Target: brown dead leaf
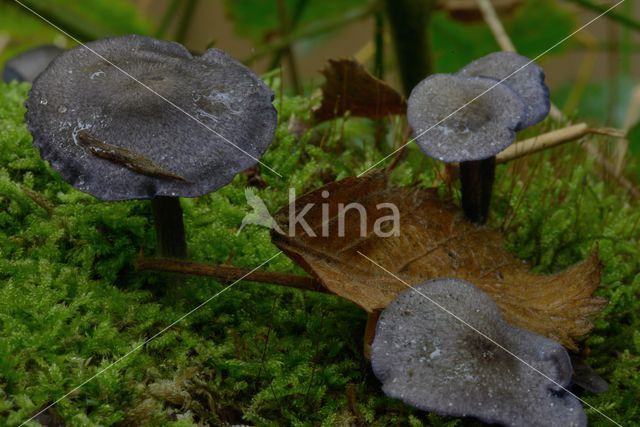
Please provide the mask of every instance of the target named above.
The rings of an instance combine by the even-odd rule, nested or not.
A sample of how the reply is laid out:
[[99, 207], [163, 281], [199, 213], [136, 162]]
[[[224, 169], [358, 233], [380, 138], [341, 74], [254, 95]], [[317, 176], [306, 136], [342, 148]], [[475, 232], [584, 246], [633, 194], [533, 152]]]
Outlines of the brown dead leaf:
[[344, 115], [348, 110], [352, 116], [375, 118], [381, 118], [396, 114], [406, 114], [406, 101], [400, 94], [383, 81], [373, 76], [360, 64], [354, 60], [346, 59], [339, 60], [329, 60], [328, 66], [321, 71], [326, 80], [322, 87], [323, 98], [320, 107], [314, 111], [315, 118], [318, 122], [327, 120]]
[[[295, 207], [298, 214], [308, 204], [315, 204], [303, 218], [317, 237], [312, 237], [298, 224], [295, 237], [273, 232], [272, 237], [275, 244], [332, 292], [357, 304], [371, 313], [384, 308], [401, 292], [407, 289], [405, 285], [358, 254], [358, 250], [412, 285], [438, 277], [460, 278], [469, 281], [491, 295], [510, 323], [556, 340], [571, 349], [577, 349], [574, 339], [588, 333], [593, 326], [589, 318], [601, 310], [605, 303], [603, 299], [591, 296], [600, 283], [601, 265], [596, 255], [558, 274], [542, 275], [531, 273], [529, 265], [504, 250], [501, 233], [485, 226], [477, 226], [464, 220], [461, 210], [452, 203], [441, 200], [433, 190], [391, 187], [382, 173], [360, 178], [351, 177], [328, 185], [296, 200]], [[394, 203], [400, 211], [400, 236], [381, 237], [373, 232], [377, 220], [391, 214], [391, 209], [377, 206], [382, 203]], [[356, 209], [347, 210], [344, 216], [344, 237], [339, 237], [339, 209], [353, 202], [359, 202], [366, 211], [366, 237], [360, 237], [361, 218]], [[282, 230], [288, 230], [289, 207], [279, 211], [275, 218]], [[323, 228], [323, 208], [327, 211], [329, 219]]]

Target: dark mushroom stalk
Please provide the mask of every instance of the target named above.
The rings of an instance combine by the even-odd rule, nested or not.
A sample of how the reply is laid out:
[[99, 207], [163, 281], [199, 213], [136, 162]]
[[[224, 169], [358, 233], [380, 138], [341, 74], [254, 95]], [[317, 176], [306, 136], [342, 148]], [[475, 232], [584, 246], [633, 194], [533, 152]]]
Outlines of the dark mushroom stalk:
[[512, 52], [498, 52], [483, 57], [467, 65], [457, 73], [446, 78], [442, 75], [430, 76], [415, 87], [409, 99], [408, 116], [419, 145], [427, 155], [448, 162], [459, 162], [463, 211], [470, 221], [482, 224], [487, 220], [495, 175], [495, 156], [514, 141], [516, 132], [539, 122], [548, 114], [550, 105], [548, 89], [544, 83], [544, 74], [541, 68], [524, 57]]
[[187, 245], [186, 241], [182, 209], [179, 199], [174, 197], [159, 196], [151, 200], [151, 204], [155, 227], [157, 251], [160, 256], [171, 258], [187, 258]]
[[494, 155], [485, 159], [461, 162], [459, 166], [460, 172], [461, 194], [461, 200], [462, 208], [467, 218], [472, 222], [482, 224], [487, 220], [495, 177], [495, 173], [496, 159]]
[[[529, 59], [514, 52], [495, 52], [472, 62], [460, 70], [457, 75], [467, 77], [489, 77], [500, 81], [509, 87], [523, 99], [525, 108], [521, 121], [516, 130], [517, 131], [533, 125], [541, 121], [548, 115], [550, 108], [549, 90], [544, 82], [545, 78], [542, 68], [532, 63]], [[493, 184], [495, 176], [495, 156], [478, 161], [460, 163], [460, 171], [462, 194], [467, 196], [462, 199], [463, 207], [467, 204], [465, 211], [472, 215], [471, 221], [481, 223], [487, 220]]]
[[569, 355], [563, 347], [554, 341], [508, 324], [502, 317], [498, 308], [489, 296], [468, 282], [456, 279], [437, 279], [422, 283], [404, 292], [385, 308], [379, 318], [371, 351], [372, 371], [382, 383], [385, 394], [423, 410], [451, 416], [472, 416], [490, 424], [496, 423], [508, 426], [586, 426], [586, 416], [579, 401], [565, 390], [571, 381], [572, 369]]
[[236, 174], [254, 165], [272, 141], [276, 125], [276, 111], [272, 104], [273, 93], [253, 72], [222, 51], [214, 48], [195, 58], [181, 44], [134, 35], [99, 40], [63, 53], [34, 81], [27, 104], [26, 119], [34, 141], [42, 156], [74, 187], [105, 201], [150, 199], [155, 222], [158, 252], [163, 257], [183, 258], [187, 255], [183, 217], [179, 197], [197, 197], [216, 190], [230, 182]]
[[[172, 258], [185, 258], [187, 254], [187, 246], [184, 227], [183, 212], [178, 197], [158, 196], [151, 199], [152, 212], [154, 219], [158, 252], [161, 256]], [[180, 181], [188, 184], [188, 180], [172, 171], [168, 170], [139, 154], [124, 148], [106, 143], [99, 140], [84, 130], [75, 133], [75, 142], [96, 157], [108, 160], [125, 167], [137, 173], [162, 179]]]

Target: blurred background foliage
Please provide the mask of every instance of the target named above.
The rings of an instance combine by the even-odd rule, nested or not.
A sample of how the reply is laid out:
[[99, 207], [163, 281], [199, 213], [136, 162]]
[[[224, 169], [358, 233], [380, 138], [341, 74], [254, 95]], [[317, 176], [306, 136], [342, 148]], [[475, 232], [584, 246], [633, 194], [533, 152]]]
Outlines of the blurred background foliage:
[[[76, 43], [24, 8], [29, 8], [79, 40], [86, 41], [112, 35], [136, 33], [180, 41], [195, 52], [214, 46], [226, 50], [259, 72], [282, 67], [287, 82], [286, 90], [311, 94], [319, 81], [318, 71], [327, 58], [354, 56], [392, 84], [398, 85], [395, 62], [382, 0], [100, 0], [84, 1], [62, 0], [20, 0], [21, 5], [12, 0], [0, 0], [0, 64], [19, 52], [41, 44], [53, 44], [69, 48]], [[631, 94], [635, 84], [633, 70], [638, 68], [640, 47], [639, 28], [640, 2], [628, 0], [609, 15], [548, 52], [539, 61], [544, 65], [555, 102], [570, 117], [576, 113], [601, 125], [623, 126]], [[525, 56], [535, 57], [576, 30], [614, 1], [599, 3], [589, 0], [494, 0], [505, 27], [518, 51]], [[500, 49], [472, 0], [438, 0], [431, 18], [431, 24], [424, 30], [430, 33], [435, 72], [452, 72], [476, 57]]]
[[[319, 71], [328, 58], [353, 57], [366, 64], [372, 72], [397, 87], [401, 86], [388, 22], [385, 18], [385, 0], [101, 0], [84, 1], [64, 0], [0, 0], [0, 65], [20, 52], [42, 44], [72, 47], [76, 43], [43, 20], [44, 18], [81, 42], [119, 34], [137, 33], [178, 41], [197, 53], [211, 47], [221, 47], [260, 73], [280, 68], [285, 83], [283, 91], [313, 95], [320, 81]], [[532, 58], [546, 52], [538, 61], [544, 66], [555, 104], [569, 117], [577, 116], [600, 126], [631, 128], [638, 120], [638, 114], [630, 114], [633, 90], [640, 92], [638, 72], [640, 65], [640, 1], [627, 0], [604, 18], [575, 34], [572, 33], [615, 2], [586, 0], [493, 0], [494, 4], [507, 31], [519, 53]], [[424, 30], [429, 34], [434, 72], [452, 72], [475, 58], [500, 49], [473, 0], [415, 0], [434, 9]], [[638, 152], [640, 142], [631, 137], [631, 152]], [[566, 41], [545, 51], [571, 35]]]

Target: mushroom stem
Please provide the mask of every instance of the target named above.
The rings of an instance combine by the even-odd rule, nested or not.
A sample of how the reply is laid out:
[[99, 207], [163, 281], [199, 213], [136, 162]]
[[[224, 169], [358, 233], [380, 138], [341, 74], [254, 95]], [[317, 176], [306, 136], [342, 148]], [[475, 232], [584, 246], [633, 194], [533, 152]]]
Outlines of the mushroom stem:
[[183, 213], [179, 199], [175, 197], [160, 196], [151, 200], [152, 209], [154, 218], [156, 234], [157, 247], [157, 251], [160, 256], [170, 258], [187, 258], [187, 247], [183, 219]]
[[486, 159], [463, 162], [460, 165], [460, 172], [462, 203], [462, 207], [466, 217], [472, 222], [482, 224], [487, 220], [495, 175], [496, 158], [493, 156]]

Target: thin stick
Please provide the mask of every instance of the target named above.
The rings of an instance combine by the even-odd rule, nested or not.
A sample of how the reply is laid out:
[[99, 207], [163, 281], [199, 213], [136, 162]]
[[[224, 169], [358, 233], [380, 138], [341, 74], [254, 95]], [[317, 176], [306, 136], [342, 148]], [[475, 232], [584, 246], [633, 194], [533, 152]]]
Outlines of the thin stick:
[[556, 130], [527, 139], [513, 144], [496, 156], [496, 163], [500, 164], [508, 162], [551, 147], [583, 137], [589, 133], [589, 126], [585, 123], [580, 123], [568, 127]]
[[137, 269], [141, 271], [157, 271], [211, 277], [226, 281], [233, 281], [244, 277], [243, 280], [280, 285], [294, 288], [324, 293], [329, 293], [316, 279], [309, 277], [281, 273], [262, 271], [253, 271], [246, 269], [232, 266], [212, 265], [191, 261], [166, 258], [148, 258], [140, 255], [136, 263]]
[[530, 138], [517, 143], [510, 146], [496, 156], [497, 163], [504, 163], [568, 142], [576, 140], [589, 134], [594, 134], [607, 136], [615, 138], [625, 138], [625, 132], [617, 129], [607, 128], [589, 128], [586, 123], [580, 123]]
[[475, 0], [480, 10], [485, 21], [489, 27], [501, 50], [505, 51], [516, 52], [516, 50], [510, 38], [507, 34], [490, 0]]
[[[625, 133], [621, 130], [609, 128], [589, 128], [585, 122], [573, 125], [529, 138], [513, 144], [496, 156], [496, 163], [501, 164], [568, 142], [575, 140], [589, 134], [595, 134], [619, 138], [625, 138]], [[448, 165], [459, 166], [456, 162]]]
[[626, 138], [627, 133], [626, 131], [613, 128], [589, 128], [588, 132], [592, 134], [607, 136], [624, 139]]

